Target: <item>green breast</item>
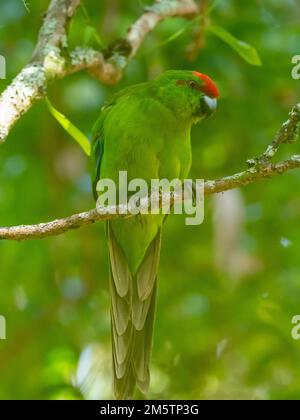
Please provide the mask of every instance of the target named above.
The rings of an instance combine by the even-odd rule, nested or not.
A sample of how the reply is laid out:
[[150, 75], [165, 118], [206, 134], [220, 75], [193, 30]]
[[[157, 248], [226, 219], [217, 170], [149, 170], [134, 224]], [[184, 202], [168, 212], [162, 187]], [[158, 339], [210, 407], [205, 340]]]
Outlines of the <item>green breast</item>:
[[[108, 178], [114, 180], [118, 185], [119, 171], [127, 171], [129, 180], [140, 178], [144, 180], [150, 185], [151, 180], [166, 178], [170, 181], [175, 178], [183, 179], [187, 177], [191, 164], [190, 126], [179, 122], [174, 116], [171, 111], [152, 98], [137, 97], [133, 96], [118, 102], [109, 113], [105, 121], [103, 129], [104, 139], [104, 152], [101, 165], [101, 178]], [[113, 231], [127, 258], [133, 273], [142, 260], [149, 245], [163, 224], [164, 217], [147, 215], [134, 217], [128, 220], [116, 221], [111, 224]]]

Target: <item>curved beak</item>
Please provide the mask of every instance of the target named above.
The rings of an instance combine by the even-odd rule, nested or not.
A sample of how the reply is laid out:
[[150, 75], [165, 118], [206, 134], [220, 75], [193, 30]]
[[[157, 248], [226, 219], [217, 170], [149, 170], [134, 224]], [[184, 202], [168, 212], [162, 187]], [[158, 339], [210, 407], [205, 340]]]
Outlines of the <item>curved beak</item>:
[[216, 111], [217, 107], [217, 100], [216, 98], [212, 98], [208, 96], [203, 96], [201, 99], [201, 105], [203, 113], [206, 119], [207, 118], [208, 118]]

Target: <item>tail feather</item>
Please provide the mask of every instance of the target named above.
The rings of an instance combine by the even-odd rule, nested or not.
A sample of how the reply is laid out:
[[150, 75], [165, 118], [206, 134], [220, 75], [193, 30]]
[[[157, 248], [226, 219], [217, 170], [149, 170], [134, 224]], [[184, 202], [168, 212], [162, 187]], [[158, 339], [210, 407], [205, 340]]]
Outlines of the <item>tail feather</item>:
[[130, 399], [133, 394], [136, 383], [134, 375], [132, 370], [128, 364], [125, 374], [120, 378], [114, 377], [113, 387], [115, 396], [117, 400], [121, 400]]
[[159, 261], [161, 238], [160, 231], [151, 243], [136, 273], [132, 275], [123, 252], [119, 245], [108, 222], [107, 232], [109, 247], [111, 268], [110, 273], [110, 287], [112, 299], [111, 312], [112, 342], [114, 385], [114, 392], [117, 399], [127, 399], [132, 397], [136, 384], [142, 392], [146, 393], [149, 387], [150, 378], [149, 367], [151, 352], [156, 300], [156, 281]]
[[113, 339], [113, 349], [116, 359], [117, 364], [121, 367], [123, 365], [125, 365], [129, 358], [130, 354], [130, 344], [132, 340], [133, 336], [133, 329], [131, 324], [129, 324], [127, 329], [124, 334], [120, 335], [117, 332], [115, 325], [113, 314], [111, 314], [111, 318], [112, 320], [111, 324]]
[[152, 300], [153, 290], [149, 297], [144, 301], [140, 300], [137, 293], [136, 289], [135, 287], [133, 291], [132, 306], [132, 322], [134, 326], [137, 331], [141, 331], [144, 327], [148, 316], [149, 310]]
[[136, 331], [134, 336], [133, 353], [135, 356], [133, 360], [133, 365], [134, 371], [136, 375], [138, 387], [140, 388], [142, 392], [146, 393], [149, 387], [150, 377], [149, 368], [151, 353], [152, 339], [154, 322], [156, 305], [156, 285], [155, 283], [154, 290], [152, 294], [151, 303], [146, 321], [143, 329], [139, 331]]
[[124, 254], [121, 248], [118, 244], [112, 232], [109, 223], [108, 225], [108, 241], [109, 251], [111, 264], [112, 278], [113, 276], [115, 286], [120, 297], [125, 297], [128, 293], [129, 288], [131, 279], [131, 274]]
[[110, 283], [111, 301], [112, 311], [114, 322], [114, 326], [118, 335], [121, 336], [124, 334], [127, 329], [131, 316], [131, 300], [129, 294], [123, 298], [119, 295], [117, 291], [112, 272], [110, 278]]
[[160, 256], [161, 242], [161, 236], [160, 231], [151, 243], [146, 253], [143, 261], [140, 266], [136, 275], [136, 280], [138, 295], [140, 300], [145, 301], [153, 291], [154, 282], [156, 281], [159, 263]]

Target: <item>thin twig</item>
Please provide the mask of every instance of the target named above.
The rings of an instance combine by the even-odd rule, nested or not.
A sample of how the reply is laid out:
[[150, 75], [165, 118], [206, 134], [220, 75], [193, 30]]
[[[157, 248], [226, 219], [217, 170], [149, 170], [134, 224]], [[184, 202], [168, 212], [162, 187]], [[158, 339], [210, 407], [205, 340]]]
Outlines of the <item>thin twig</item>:
[[203, 49], [205, 45], [205, 35], [207, 26], [209, 22], [208, 12], [209, 4], [208, 0], [201, 0], [199, 10], [199, 14], [198, 25], [196, 29], [193, 41], [188, 45], [186, 50], [187, 58], [191, 61], [195, 60], [199, 54], [201, 49]]
[[263, 165], [268, 163], [275, 156], [279, 149], [282, 144], [292, 143], [296, 141], [298, 137], [298, 133], [300, 117], [300, 103], [295, 105], [289, 114], [289, 118], [281, 127], [277, 133], [273, 141], [267, 148], [265, 152], [258, 158], [251, 159], [247, 161], [249, 166]]

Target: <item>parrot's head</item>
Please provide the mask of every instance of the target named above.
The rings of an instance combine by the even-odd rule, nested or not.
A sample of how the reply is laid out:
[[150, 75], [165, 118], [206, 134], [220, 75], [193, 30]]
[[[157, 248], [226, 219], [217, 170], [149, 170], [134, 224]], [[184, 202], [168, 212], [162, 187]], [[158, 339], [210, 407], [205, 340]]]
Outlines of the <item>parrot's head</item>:
[[161, 101], [175, 112], [177, 117], [190, 120], [192, 123], [196, 123], [211, 116], [215, 111], [217, 107], [217, 100], [219, 96], [218, 88], [209, 76], [195, 71], [166, 71], [155, 80], [155, 83], [158, 89], [157, 91]]

